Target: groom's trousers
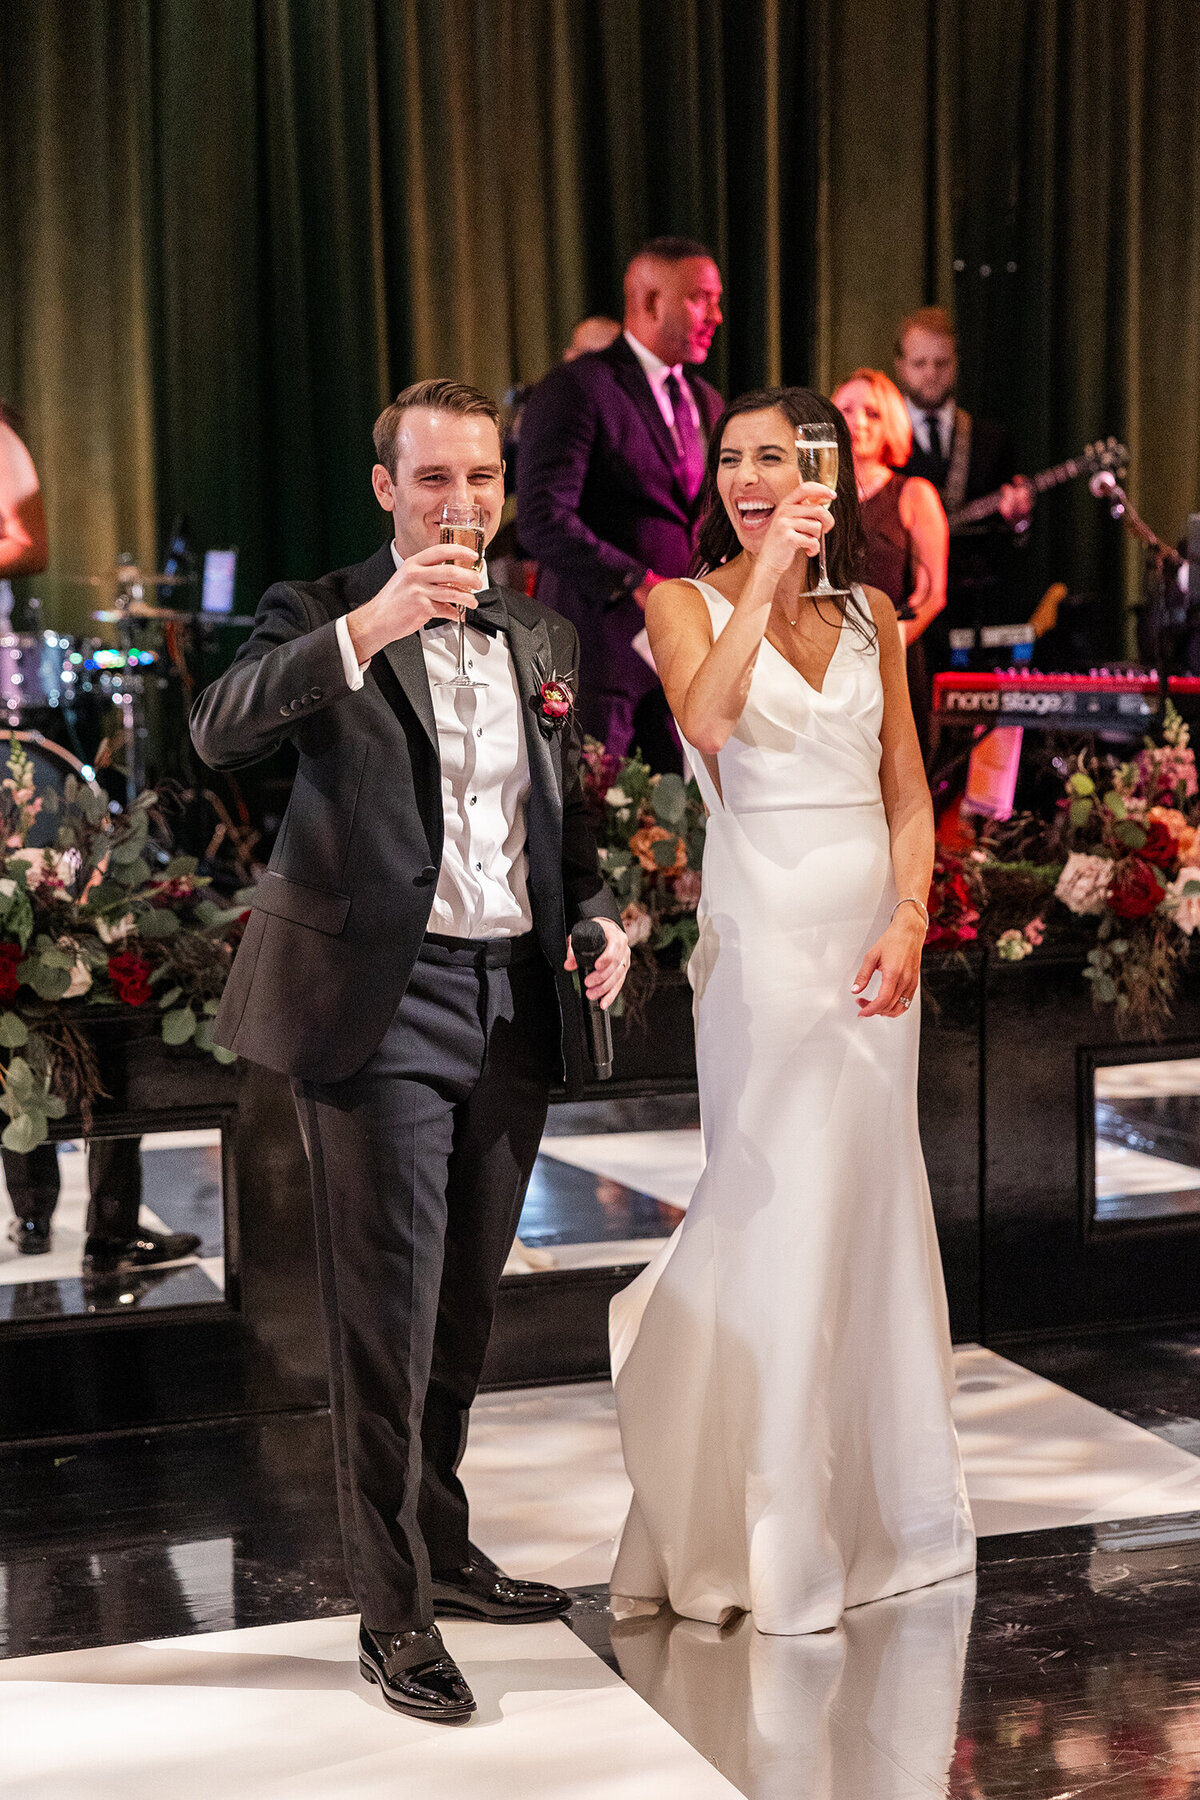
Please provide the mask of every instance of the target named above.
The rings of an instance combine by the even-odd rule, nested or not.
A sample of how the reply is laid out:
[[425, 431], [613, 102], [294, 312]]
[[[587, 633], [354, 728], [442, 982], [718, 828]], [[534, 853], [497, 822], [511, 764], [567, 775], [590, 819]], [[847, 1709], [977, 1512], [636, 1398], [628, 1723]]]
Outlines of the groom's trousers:
[[365, 1625], [380, 1632], [425, 1628], [433, 1622], [429, 1571], [456, 1569], [468, 1562], [468, 1502], [457, 1474], [493, 1319], [497, 1290], [545, 1123], [550, 1082], [558, 1066], [560, 1027], [553, 977], [532, 936], [486, 942], [428, 937], [386, 1038], [360, 1071], [337, 1083], [293, 1083], [311, 1167], [320, 1289], [329, 1351], [331, 1406], [340, 1522], [348, 1573]]

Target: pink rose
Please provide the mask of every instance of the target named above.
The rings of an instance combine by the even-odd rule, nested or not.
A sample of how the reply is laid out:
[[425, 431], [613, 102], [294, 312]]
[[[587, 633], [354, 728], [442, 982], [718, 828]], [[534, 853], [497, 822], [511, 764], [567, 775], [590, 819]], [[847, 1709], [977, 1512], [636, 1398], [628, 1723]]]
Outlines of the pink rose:
[[692, 869], [686, 869], [677, 875], [674, 882], [674, 896], [681, 905], [694, 908], [698, 903], [701, 894], [702, 880], [700, 872]]

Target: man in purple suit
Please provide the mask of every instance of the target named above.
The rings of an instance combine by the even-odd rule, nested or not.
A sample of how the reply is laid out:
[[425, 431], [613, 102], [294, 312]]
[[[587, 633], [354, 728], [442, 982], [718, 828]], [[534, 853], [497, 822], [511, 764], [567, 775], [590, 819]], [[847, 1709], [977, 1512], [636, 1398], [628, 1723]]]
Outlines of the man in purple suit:
[[681, 767], [662, 691], [651, 668], [632, 647], [651, 585], [686, 573], [692, 552], [709, 433], [724, 402], [698, 374], [721, 318], [721, 277], [710, 251], [694, 240], [663, 236], [645, 244], [626, 270], [624, 331], [608, 348], [555, 367], [531, 393], [523, 417], [518, 482], [518, 512], [521, 543], [540, 566], [538, 597], [575, 623], [581, 644], [578, 714], [582, 727], [620, 756], [636, 746], [658, 770]]

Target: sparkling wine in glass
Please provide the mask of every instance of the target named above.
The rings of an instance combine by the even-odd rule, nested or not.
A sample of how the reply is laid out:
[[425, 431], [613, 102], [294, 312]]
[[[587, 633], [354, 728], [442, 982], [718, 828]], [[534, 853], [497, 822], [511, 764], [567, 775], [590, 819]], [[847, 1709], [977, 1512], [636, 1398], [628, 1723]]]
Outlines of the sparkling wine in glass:
[[[839, 446], [834, 425], [824, 422], [800, 424], [796, 429], [795, 441], [799, 474], [802, 481], [821, 483], [836, 491], [839, 463]], [[832, 587], [827, 572], [825, 537], [822, 533], [819, 545], [819, 581], [810, 592], [816, 596], [847, 598], [847, 591]]]
[[[472, 503], [447, 502], [442, 509], [439, 532], [440, 543], [459, 545], [471, 550], [475, 559], [473, 567], [476, 574], [482, 572], [484, 547], [484, 514], [482, 508]], [[458, 610], [457, 670], [455, 676], [436, 685], [465, 689], [481, 688], [487, 684], [472, 680], [466, 669], [465, 625], [466, 607], [460, 605]]]

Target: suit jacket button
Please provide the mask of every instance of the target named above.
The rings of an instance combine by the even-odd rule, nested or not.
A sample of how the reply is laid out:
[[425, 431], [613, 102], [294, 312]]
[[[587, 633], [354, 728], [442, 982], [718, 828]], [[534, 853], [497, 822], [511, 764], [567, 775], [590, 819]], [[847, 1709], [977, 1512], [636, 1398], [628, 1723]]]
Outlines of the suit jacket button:
[[289, 706], [285, 705], [279, 709], [281, 716], [288, 717], [290, 709]]
[[428, 865], [422, 869], [415, 879], [415, 885], [424, 885], [436, 879], [437, 873], [436, 867], [432, 865]]
[[290, 710], [294, 712], [296, 710], [302, 705], [302, 701], [298, 699], [294, 699], [290, 704]]
[[309, 695], [309, 699], [314, 702], [320, 701], [323, 697], [323, 691], [318, 688], [314, 688]]

